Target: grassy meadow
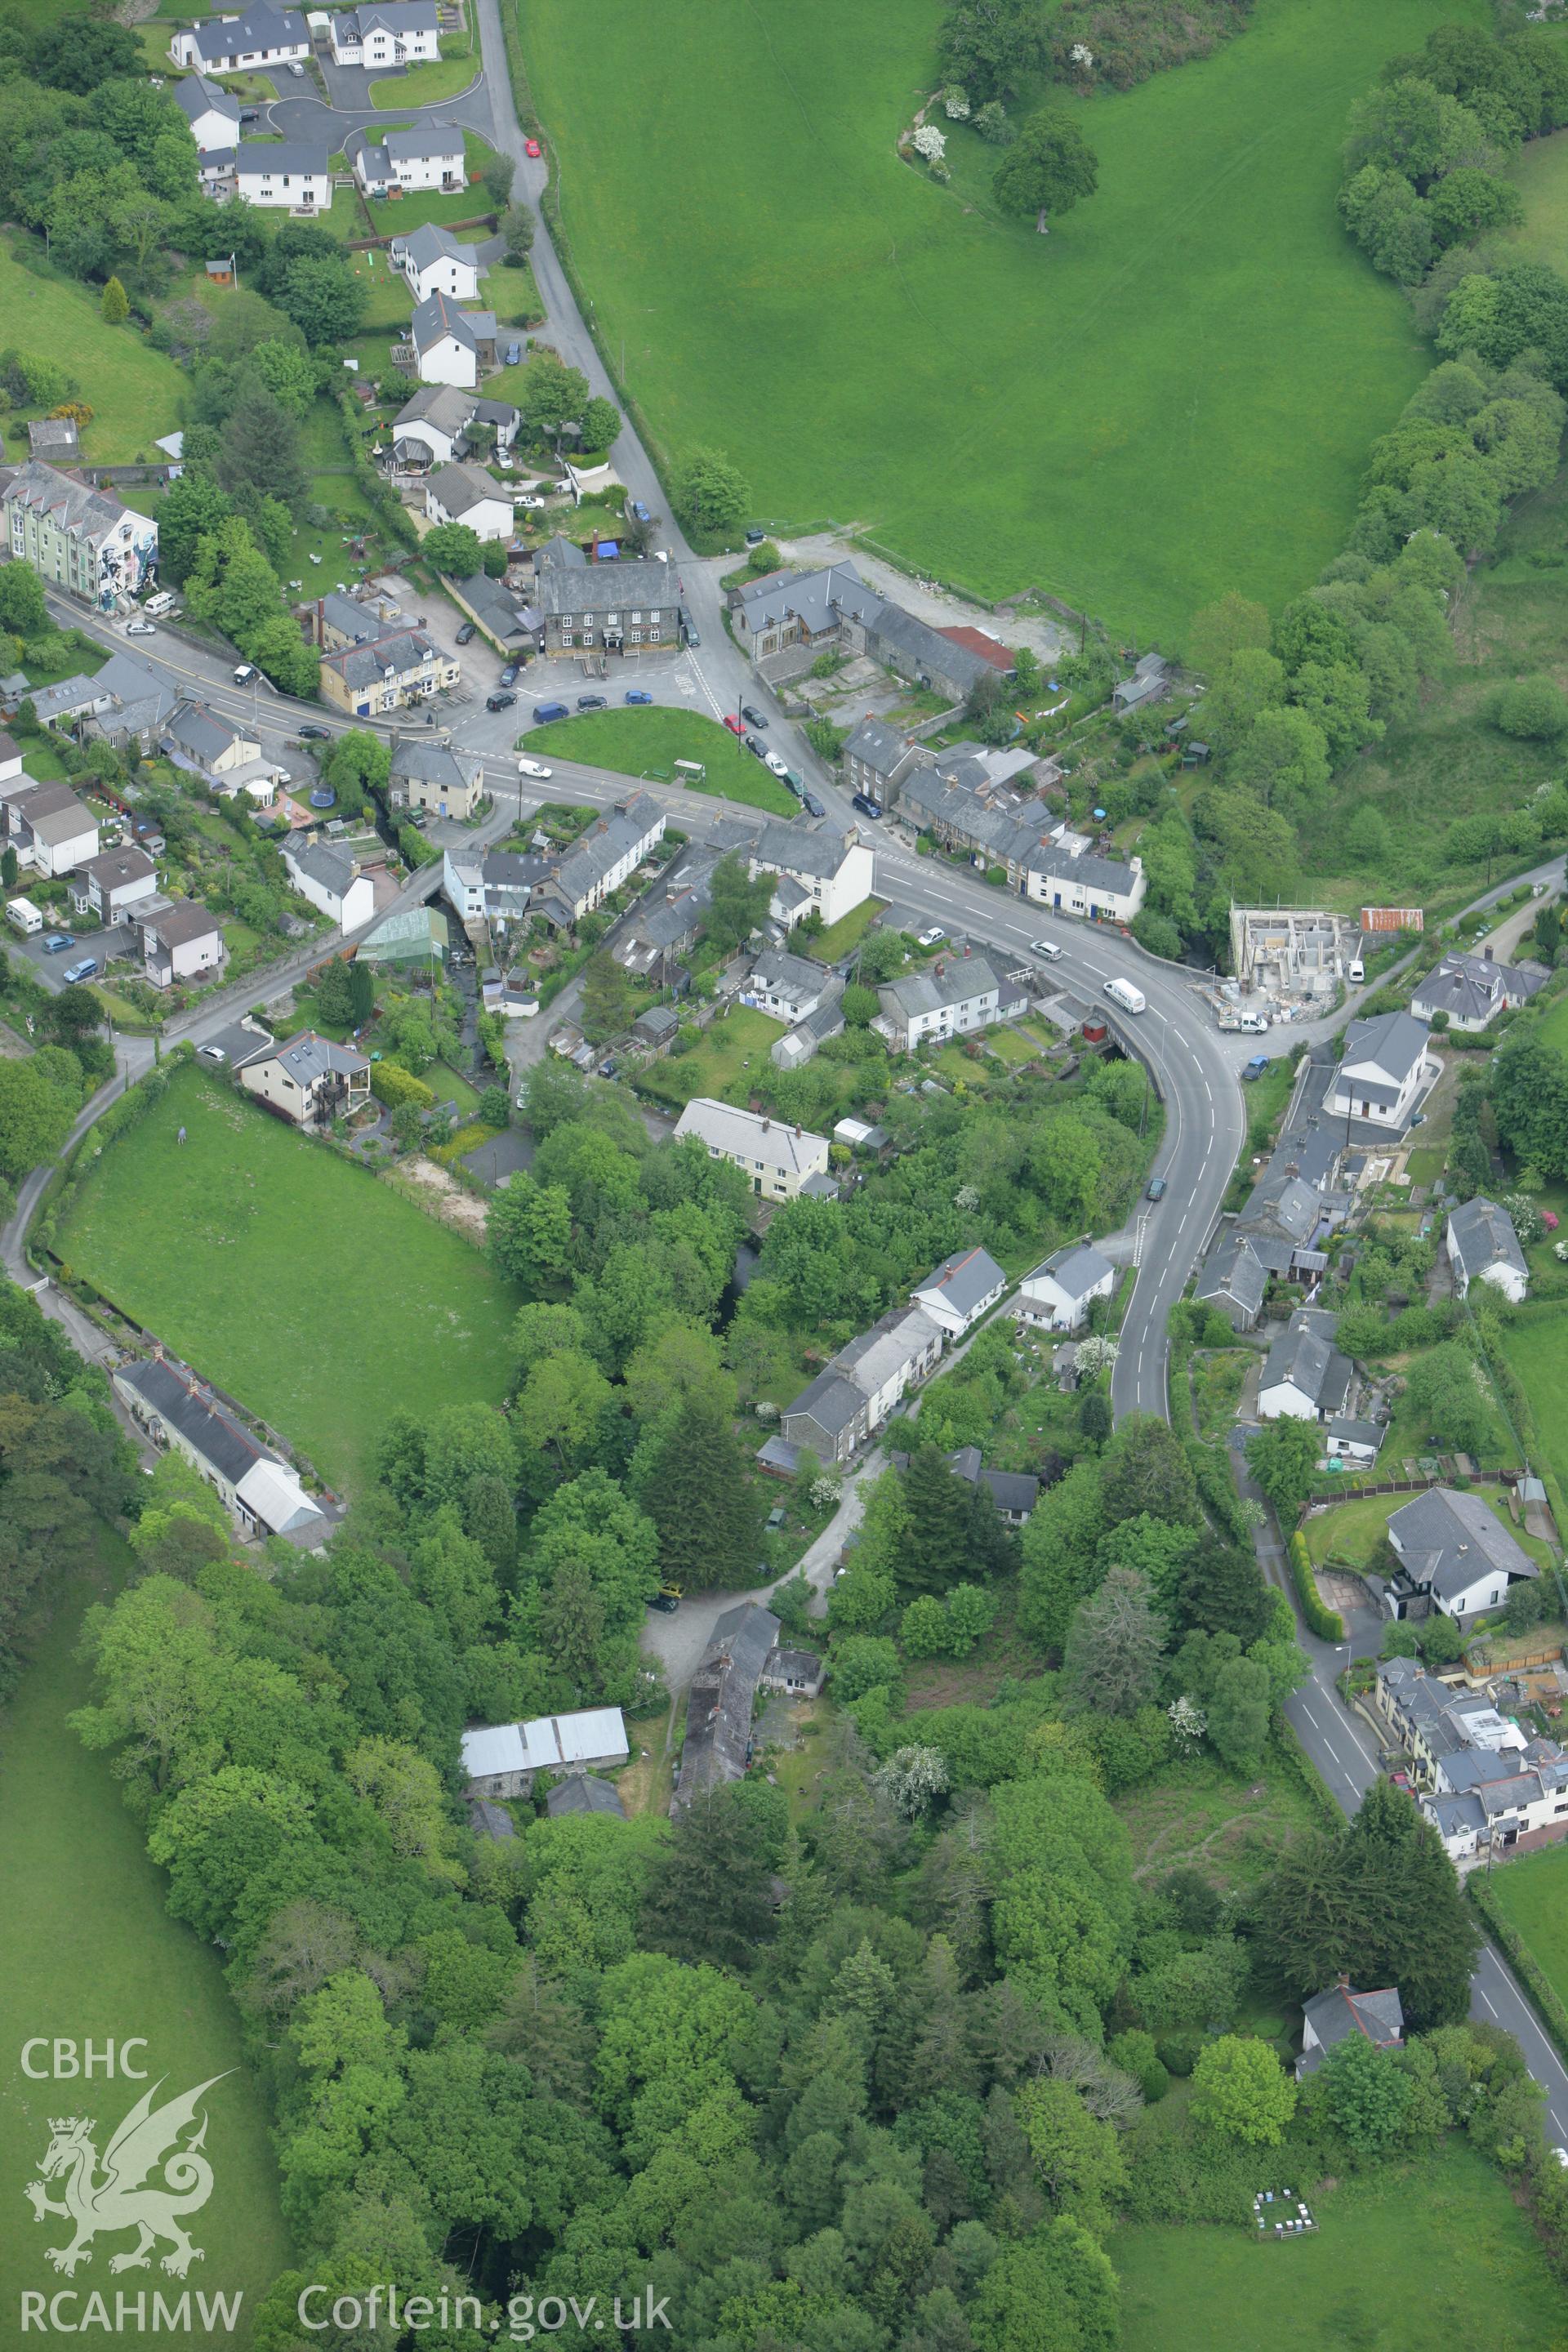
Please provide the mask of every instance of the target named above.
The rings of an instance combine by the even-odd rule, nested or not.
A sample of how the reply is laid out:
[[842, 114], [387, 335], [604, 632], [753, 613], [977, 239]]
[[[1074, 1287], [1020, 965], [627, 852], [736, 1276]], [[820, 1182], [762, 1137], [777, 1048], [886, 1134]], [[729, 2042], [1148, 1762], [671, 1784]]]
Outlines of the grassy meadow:
[[1568, 1845], [1559, 1845], [1510, 1861], [1491, 1875], [1490, 1889], [1493, 1900], [1525, 1944], [1559, 1998], [1568, 2003]]
[[[37, 276], [22, 266], [10, 241], [0, 239], [0, 341], [31, 356], [58, 362], [77, 380], [80, 396], [95, 412], [81, 438], [84, 456], [101, 464], [129, 464], [144, 456], [158, 459], [155, 440], [179, 425], [187, 383], [172, 360], [150, 348], [130, 326], [110, 327], [102, 321], [98, 296], [77, 281]], [[7, 446], [26, 457], [25, 420], [46, 412], [23, 408], [5, 418]]]
[[509, 1336], [516, 1298], [470, 1245], [392, 1190], [247, 1102], [224, 1081], [192, 1068], [181, 1074], [140, 1125], [110, 1146], [82, 1181], [56, 1244], [63, 1258], [167, 1345], [300, 1445], [328, 1479], [353, 1491], [368, 1484], [375, 1442], [391, 1411], [427, 1412], [439, 1402], [500, 1402], [512, 1367]]
[[537, 0], [521, 20], [533, 95], [559, 159], [563, 216], [605, 341], [666, 455], [705, 442], [727, 450], [751, 478], [756, 518], [780, 527], [848, 522], [913, 563], [992, 598], [1037, 583], [1113, 624], [1176, 647], [1193, 608], [1232, 584], [1277, 606], [1342, 545], [1371, 439], [1391, 422], [1427, 364], [1400, 292], [1371, 271], [1342, 234], [1333, 205], [1347, 110], [1388, 54], [1416, 46], [1430, 25], [1480, 11], [1424, 0], [1378, 0], [1352, 12], [1323, 0], [1263, 0], [1247, 31], [1216, 54], [1122, 95], [1074, 103], [1100, 163], [1100, 193], [1042, 237], [995, 215], [988, 187], [997, 152], [953, 125], [946, 190], [897, 158], [895, 140], [931, 89], [938, 0], [868, 0], [850, 13], [820, 0], [765, 16], [705, 1], [670, 16], [612, 5], [587, 43], [567, 0]]

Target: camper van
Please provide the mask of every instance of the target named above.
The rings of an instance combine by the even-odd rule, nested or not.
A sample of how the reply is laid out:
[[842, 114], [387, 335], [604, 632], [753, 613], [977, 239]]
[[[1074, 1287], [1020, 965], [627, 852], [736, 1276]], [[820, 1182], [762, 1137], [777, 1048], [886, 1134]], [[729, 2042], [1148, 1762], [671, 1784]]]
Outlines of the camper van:
[[1146, 1006], [1146, 998], [1142, 991], [1123, 978], [1115, 978], [1104, 984], [1104, 993], [1124, 1012], [1134, 1014], [1142, 1013]]
[[16, 931], [24, 936], [32, 936], [41, 931], [44, 926], [44, 919], [40, 910], [25, 898], [17, 898], [8, 902], [5, 908], [6, 920]]

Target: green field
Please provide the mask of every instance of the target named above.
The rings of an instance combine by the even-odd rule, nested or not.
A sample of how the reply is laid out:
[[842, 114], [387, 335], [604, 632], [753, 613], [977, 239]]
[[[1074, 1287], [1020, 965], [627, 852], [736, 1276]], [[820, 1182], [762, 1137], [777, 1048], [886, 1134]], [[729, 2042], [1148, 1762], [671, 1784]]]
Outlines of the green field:
[[1511, 1861], [1493, 1874], [1489, 1882], [1493, 1901], [1529, 1948], [1540, 1969], [1562, 2000], [1568, 2004], [1568, 1845], [1562, 1844]]
[[1561, 1483], [1568, 1480], [1568, 1314], [1534, 1318], [1505, 1327], [1503, 1346], [1509, 1362], [1525, 1391], [1551, 1467]]
[[[254, 2305], [289, 2259], [262, 2099], [245, 2067], [238, 2023], [225, 1986], [221, 1956], [165, 1913], [163, 1876], [150, 1863], [107, 1754], [89, 1754], [67, 1726], [66, 1716], [90, 1697], [88, 1674], [71, 1656], [88, 1601], [110, 1596], [134, 1565], [125, 1545], [105, 1533], [98, 1571], [73, 1578], [0, 1727], [0, 1872], [7, 1894], [0, 1926], [0, 2011], [5, 2127], [0, 2134], [0, 2249], [12, 2318], [20, 2290], [50, 2293], [68, 2284], [46, 2262], [46, 2249], [66, 2243], [66, 2225], [56, 2216], [36, 2223], [22, 2193], [44, 2153], [51, 2114], [85, 2112], [96, 2117], [99, 2152], [144, 2085], [121, 2080], [33, 2081], [20, 2070], [21, 2045], [37, 2036], [102, 2042], [145, 2036], [146, 2056], [133, 2059], [174, 2095], [223, 2074], [208, 2097], [206, 2152], [215, 2171], [213, 2196], [191, 2227], [205, 2257], [189, 2273], [190, 2289], [244, 2294], [242, 2323], [233, 2335], [194, 2327], [178, 2340], [195, 2346], [248, 2346]], [[112, 2315], [114, 2289], [180, 2291], [157, 2267], [110, 2280], [107, 2261], [132, 2242], [121, 2234], [101, 2240], [75, 2285], [106, 2293]], [[120, 2342], [143, 2341], [132, 2329]]]
[[1264, 0], [1247, 31], [1212, 57], [1084, 108], [1082, 124], [1100, 158], [1100, 193], [1042, 238], [994, 215], [988, 190], [997, 152], [952, 125], [948, 190], [897, 160], [894, 142], [933, 82], [937, 0], [808, 0], [784, 15], [700, 4], [657, 18], [629, 6], [603, 12], [588, 42], [569, 0], [540, 0], [521, 15], [532, 91], [560, 163], [563, 216], [602, 337], [667, 457], [705, 442], [728, 450], [751, 478], [756, 518], [776, 527], [851, 522], [917, 565], [994, 598], [1035, 583], [1125, 628], [1176, 646], [1194, 606], [1233, 584], [1278, 606], [1343, 544], [1371, 439], [1391, 423], [1427, 363], [1399, 292], [1368, 268], [1342, 232], [1334, 203], [1347, 110], [1386, 58], [1456, 16], [1479, 21], [1478, 0], [1379, 0], [1352, 11], [1327, 0]]
[[[71, 281], [35, 276], [15, 257], [19, 238], [0, 242], [0, 337], [27, 355], [58, 362], [68, 371], [95, 415], [81, 436], [84, 456], [104, 464], [132, 463], [144, 455], [158, 460], [155, 440], [180, 425], [187, 383], [172, 360], [150, 348], [130, 326], [105, 326], [96, 297]], [[13, 455], [18, 441], [26, 456], [25, 419], [45, 412], [22, 408], [6, 418]]]
[[[244, 1101], [221, 1081], [192, 1069], [182, 1073], [141, 1124], [109, 1148], [81, 1184], [56, 1241], [60, 1255], [167, 1345], [297, 1443], [328, 1478], [358, 1489], [367, 1482], [375, 1440], [392, 1411], [426, 1412], [442, 1402], [500, 1402], [510, 1367], [509, 1331], [516, 1299], [470, 1246], [389, 1188]], [[183, 1149], [174, 1140], [183, 1123], [190, 1139]]]
[[781, 815], [794, 815], [798, 805], [792, 794], [727, 730], [712, 719], [684, 709], [654, 707], [589, 712], [532, 730], [519, 740], [531, 756], [568, 758], [637, 778], [653, 775], [673, 778], [676, 759], [696, 760], [707, 769], [706, 782], [681, 779], [686, 788], [724, 797]]
[[[1122, 2281], [1123, 2352], [1549, 2352], [1563, 2342], [1561, 2299], [1530, 2223], [1500, 2172], [1459, 2138], [1417, 2167], [1389, 2166], [1312, 2198], [1321, 2229], [1288, 2244], [1258, 2244], [1244, 2228], [1141, 2225], [1117, 2231], [1107, 2248]], [[1258, 2156], [1258, 2184], [1283, 2188], [1279, 2157]]]

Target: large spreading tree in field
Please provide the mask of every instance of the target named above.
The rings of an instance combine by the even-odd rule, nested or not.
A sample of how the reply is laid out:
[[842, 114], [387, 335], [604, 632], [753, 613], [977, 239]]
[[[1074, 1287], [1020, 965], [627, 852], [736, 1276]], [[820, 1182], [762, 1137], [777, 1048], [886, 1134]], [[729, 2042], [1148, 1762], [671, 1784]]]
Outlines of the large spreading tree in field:
[[1076, 125], [1063, 117], [1051, 116], [1031, 124], [1005, 156], [993, 182], [996, 199], [1005, 212], [1022, 219], [1033, 215], [1038, 234], [1047, 234], [1048, 215], [1068, 213], [1082, 198], [1094, 194], [1098, 184], [1098, 161]]

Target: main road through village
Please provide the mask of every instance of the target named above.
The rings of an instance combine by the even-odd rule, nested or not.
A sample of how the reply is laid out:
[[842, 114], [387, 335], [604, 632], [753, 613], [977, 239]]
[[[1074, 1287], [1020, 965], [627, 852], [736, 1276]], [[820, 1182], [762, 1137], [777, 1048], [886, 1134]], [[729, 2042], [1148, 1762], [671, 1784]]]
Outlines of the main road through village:
[[[1049, 970], [1053, 985], [1083, 1006], [1103, 1005], [1107, 981], [1130, 977], [1145, 995], [1145, 1013], [1118, 1025], [1152, 1072], [1166, 1111], [1153, 1171], [1166, 1179], [1166, 1195], [1134, 1225], [1136, 1275], [1111, 1385], [1115, 1412], [1168, 1414], [1168, 1320], [1215, 1226], [1247, 1129], [1238, 1071], [1252, 1042], [1220, 1034], [1190, 972], [1151, 957], [1116, 932], [1063, 919], [889, 839], [875, 839], [877, 895], [1017, 962], [1028, 960], [1030, 941], [1047, 937], [1063, 951]], [[1379, 1628], [1369, 1613], [1352, 1621], [1343, 1651], [1319, 1642], [1299, 1622], [1312, 1676], [1286, 1709], [1307, 1751], [1342, 1809], [1352, 1813], [1380, 1769], [1374, 1735], [1342, 1698], [1336, 1678], [1351, 1655], [1374, 1648]], [[681, 690], [719, 715], [768, 697], [723, 628], [716, 569], [700, 562], [673, 524], [661, 536], [702, 645], [685, 657]], [[305, 719], [338, 731], [350, 723], [318, 707], [234, 684], [231, 666], [205, 646], [166, 633], [134, 647], [180, 691], [196, 695], [225, 715], [288, 736]], [[498, 0], [476, 0], [483, 67], [468, 92], [432, 111], [465, 121], [518, 163], [520, 191], [538, 202], [547, 166], [527, 156], [507, 70]], [[1472, 1980], [1472, 2012], [1513, 2032], [1547, 2095], [1548, 2138], [1568, 2146], [1568, 2074], [1505, 1963], [1489, 1942]], [[495, 810], [462, 840], [469, 851], [502, 837], [521, 811], [510, 713], [488, 714], [476, 703], [453, 713], [453, 740], [485, 756]], [[531, 257], [554, 348], [606, 397], [617, 397], [542, 222]], [[169, 1023], [164, 1036], [199, 1045], [256, 1001], [256, 976]], [[655, 513], [665, 511], [664, 492], [650, 457], [628, 423], [611, 453], [619, 479]], [[574, 762], [553, 762], [552, 795], [607, 806], [629, 789], [626, 776]], [[700, 840], [721, 815], [755, 815], [736, 804], [648, 782], [673, 821]], [[118, 1073], [83, 1108], [70, 1140], [87, 1132], [123, 1086], [143, 1074], [154, 1056], [150, 1040], [117, 1038]], [[12, 1279], [31, 1283], [25, 1234], [49, 1173], [40, 1169], [21, 1188], [16, 1213], [0, 1236], [0, 1255]], [[795, 754], [834, 824], [854, 822], [847, 796], [802, 741]], [[355, 121], [374, 120], [360, 77], [334, 79], [333, 147]], [[269, 110], [278, 129], [297, 137], [327, 129], [320, 100], [284, 97]], [[267, 975], [269, 994], [309, 970], [323, 953], [318, 940]], [[56, 613], [117, 650], [129, 649], [120, 629], [58, 604]], [[439, 865], [411, 875], [395, 904], [427, 901], [441, 887]], [[92, 1329], [56, 1294], [47, 1301], [84, 1352], [94, 1352]], [[1289, 1596], [1289, 1580], [1271, 1531], [1258, 1543], [1265, 1571]], [[1563, 860], [1556, 859], [1530, 877], [1563, 885]]]

